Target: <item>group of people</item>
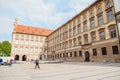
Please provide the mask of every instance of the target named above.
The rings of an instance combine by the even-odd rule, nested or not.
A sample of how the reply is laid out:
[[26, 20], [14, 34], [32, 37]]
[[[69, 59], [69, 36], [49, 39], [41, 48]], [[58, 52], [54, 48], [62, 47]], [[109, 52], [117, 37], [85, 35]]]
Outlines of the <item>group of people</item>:
[[8, 60], [4, 62], [2, 58], [0, 58], [0, 67], [3, 63], [3, 65], [8, 65], [12, 66], [12, 59]]
[[[0, 58], [0, 66], [3, 64], [8, 64], [6, 65], [10, 64], [8, 65], [12, 66], [12, 60], [11, 58], [8, 62], [8, 60], [4, 63], [2, 58]], [[34, 61], [35, 65], [35, 70], [38, 66], [38, 69], [40, 69], [39, 62], [39, 60], [37, 59]], [[30, 61], [33, 62], [33, 59]]]

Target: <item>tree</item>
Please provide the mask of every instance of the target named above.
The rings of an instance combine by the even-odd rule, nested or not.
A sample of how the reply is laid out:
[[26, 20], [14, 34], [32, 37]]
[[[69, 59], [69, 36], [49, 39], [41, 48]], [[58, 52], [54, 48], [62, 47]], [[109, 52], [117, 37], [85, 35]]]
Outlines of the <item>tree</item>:
[[1, 45], [1, 41], [0, 43], [0, 55], [1, 57], [2, 50]]
[[1, 44], [2, 56], [10, 56], [11, 48], [11, 43], [8, 42], [10, 41], [3, 41]]

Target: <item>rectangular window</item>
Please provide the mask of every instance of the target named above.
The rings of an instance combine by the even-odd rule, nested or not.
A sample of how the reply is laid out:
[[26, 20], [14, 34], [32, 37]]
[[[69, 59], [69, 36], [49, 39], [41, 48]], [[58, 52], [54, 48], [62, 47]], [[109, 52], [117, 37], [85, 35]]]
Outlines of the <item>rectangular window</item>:
[[82, 56], [82, 51], [79, 51], [79, 56]]
[[69, 33], [69, 37], [72, 37], [72, 30], [70, 28]]
[[66, 53], [66, 57], [68, 57], [68, 53]]
[[77, 57], [77, 52], [74, 52], [74, 57]]
[[114, 18], [112, 10], [111, 10], [107, 12], [108, 22], [113, 21]]
[[76, 27], [74, 27], [73, 30], [73, 35], [76, 35]]
[[83, 26], [84, 32], [87, 32], [88, 30], [87, 25], [87, 21], [85, 21], [84, 23], [83, 21]]
[[72, 40], [69, 41], [69, 46], [72, 47]]
[[102, 47], [101, 49], [102, 51], [102, 55], [107, 55], [106, 47]]
[[95, 47], [93, 50], [93, 56], [97, 56], [97, 51]]
[[118, 46], [112, 46], [113, 54], [119, 54]]
[[99, 26], [103, 25], [103, 18], [101, 14], [99, 17], [98, 15], [98, 22]]
[[95, 27], [94, 20], [95, 19], [91, 19], [90, 22], [90, 28], [93, 29]]
[[78, 45], [81, 45], [81, 37], [79, 35], [78, 40]]
[[92, 42], [96, 41], [96, 34], [95, 33], [93, 34], [92, 32], [91, 36], [92, 38]]
[[81, 28], [79, 24], [78, 26], [78, 34], [82, 33], [81, 32]]
[[100, 34], [100, 40], [105, 40], [105, 35], [104, 31], [101, 31]]
[[84, 36], [84, 43], [87, 44], [88, 42], [88, 36]]
[[77, 45], [76, 40], [76, 38], [72, 39], [74, 40], [74, 46], [76, 46]]
[[111, 28], [110, 30], [110, 34], [111, 38], [113, 38], [117, 36], [116, 33], [116, 29], [115, 28]]

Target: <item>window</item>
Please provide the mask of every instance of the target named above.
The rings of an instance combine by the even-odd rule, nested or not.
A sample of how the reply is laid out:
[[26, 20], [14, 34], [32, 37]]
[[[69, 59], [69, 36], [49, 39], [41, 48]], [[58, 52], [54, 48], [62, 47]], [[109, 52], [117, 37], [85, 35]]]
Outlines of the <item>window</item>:
[[108, 11], [107, 14], [108, 22], [113, 21], [114, 18], [112, 10]]
[[106, 7], [108, 8], [112, 7], [111, 6], [110, 2], [107, 2]]
[[79, 51], [79, 56], [82, 56], [82, 51]]
[[25, 51], [28, 52], [28, 47], [26, 47]]
[[92, 10], [90, 13], [90, 17], [93, 17], [94, 15]]
[[100, 34], [100, 40], [104, 40], [105, 39], [105, 35], [104, 31], [101, 31]]
[[81, 45], [81, 36], [79, 36], [78, 39], [78, 45]]
[[73, 22], [73, 26], [76, 26], [76, 22], [74, 20]]
[[17, 51], [18, 48], [16, 47], [15, 46], [14, 51]]
[[79, 24], [78, 26], [78, 34], [82, 33], [81, 32], [81, 28]]
[[35, 51], [38, 52], [38, 48], [36, 48]]
[[21, 46], [20, 49], [21, 53], [23, 50], [23, 48]]
[[76, 38], [72, 39], [74, 40], [74, 45], [75, 47], [77, 43], [76, 42]]
[[30, 52], [33, 52], [33, 47], [31, 47]]
[[17, 40], [16, 39], [15, 44], [18, 44], [20, 42]]
[[73, 35], [76, 35], [76, 27], [74, 27], [73, 30]]
[[69, 33], [69, 37], [72, 37], [72, 30], [70, 28]]
[[62, 54], [60, 54], [60, 57], [62, 57]]
[[98, 22], [99, 26], [103, 25], [103, 18], [101, 14], [99, 17], [98, 15]]
[[72, 52], [70, 52], [70, 57], [72, 57]]
[[116, 33], [116, 29], [115, 28], [111, 28], [110, 30], [110, 34], [111, 38], [113, 38], [117, 36]]
[[77, 52], [74, 52], [74, 57], [77, 57]]
[[88, 35], [84, 36], [84, 44], [87, 44], [88, 42]]
[[87, 22], [85, 22], [87, 21], [83, 22], [83, 26], [84, 32], [87, 32], [88, 30], [87, 26]]
[[97, 51], [95, 47], [93, 50], [93, 56], [97, 56]]
[[69, 41], [69, 46], [72, 47], [72, 40]]
[[102, 52], [102, 55], [107, 55], [106, 47], [102, 47], [104, 48], [101, 48]]
[[98, 11], [98, 14], [102, 12], [101, 8], [98, 8], [97, 13]]
[[78, 19], [78, 24], [80, 24], [80, 16]]
[[112, 46], [113, 54], [119, 54], [118, 46]]
[[66, 53], [66, 57], [68, 57], [68, 53]]
[[94, 23], [94, 19], [91, 19], [90, 22], [90, 27], [92, 30], [95, 26]]
[[92, 42], [96, 41], [96, 34], [95, 33], [91, 33]]

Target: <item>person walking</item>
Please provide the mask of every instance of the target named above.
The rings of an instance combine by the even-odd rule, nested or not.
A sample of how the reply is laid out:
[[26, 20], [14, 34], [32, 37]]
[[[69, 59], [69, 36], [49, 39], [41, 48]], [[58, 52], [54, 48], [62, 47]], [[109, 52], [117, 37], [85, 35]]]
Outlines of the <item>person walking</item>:
[[12, 65], [12, 59], [10, 59], [10, 68]]
[[37, 58], [35, 61], [35, 70], [38, 65], [38, 69], [40, 69], [39, 64], [39, 60]]
[[0, 60], [0, 66], [1, 66], [3, 61], [1, 57]]

